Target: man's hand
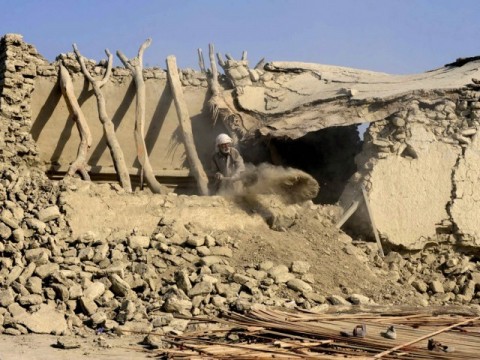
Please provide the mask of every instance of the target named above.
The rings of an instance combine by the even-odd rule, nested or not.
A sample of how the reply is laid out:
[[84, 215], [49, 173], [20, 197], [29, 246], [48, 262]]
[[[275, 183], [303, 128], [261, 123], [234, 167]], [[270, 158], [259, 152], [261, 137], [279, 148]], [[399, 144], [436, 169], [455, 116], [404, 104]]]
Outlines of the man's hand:
[[219, 181], [223, 179], [225, 177], [219, 172], [218, 171], [215, 175], [215, 180]]

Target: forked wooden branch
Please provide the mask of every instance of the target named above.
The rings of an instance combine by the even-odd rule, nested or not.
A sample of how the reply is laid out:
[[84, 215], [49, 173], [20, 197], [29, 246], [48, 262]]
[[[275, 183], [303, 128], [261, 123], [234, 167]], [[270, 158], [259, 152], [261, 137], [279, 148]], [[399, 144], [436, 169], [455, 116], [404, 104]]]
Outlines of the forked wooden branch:
[[132, 190], [129, 173], [125, 161], [123, 152], [116, 136], [114, 126], [106, 110], [106, 101], [101, 89], [107, 82], [111, 74], [113, 59], [112, 55], [107, 48], [105, 52], [108, 58], [107, 70], [102, 80], [95, 80], [86, 67], [84, 59], [77, 48], [76, 44], [73, 44], [74, 52], [81, 67], [84, 76], [88, 79], [92, 86], [95, 93], [100, 121], [102, 122], [107, 141], [108, 146], [123, 189], [127, 192], [131, 192]]
[[140, 47], [137, 57], [129, 60], [121, 51], [117, 51], [117, 55], [125, 66], [127, 68], [131, 71], [136, 87], [135, 135], [135, 139], [137, 150], [137, 156], [140, 163], [145, 174], [145, 177], [151, 189], [155, 193], [164, 193], [165, 189], [156, 179], [148, 157], [144, 136], [146, 90], [143, 75], [143, 54], [145, 49], [149, 47], [151, 43], [151, 39], [149, 37]]
[[194, 142], [191, 121], [188, 112], [187, 106], [181, 86], [181, 84], [177, 68], [176, 59], [174, 56], [167, 56], [167, 71], [170, 84], [180, 125], [184, 140], [188, 160], [193, 174], [196, 179], [198, 188], [201, 195], [208, 195], [208, 178], [205, 172], [202, 164], [199, 159]]
[[69, 168], [66, 175], [69, 176], [73, 176], [78, 171], [84, 180], [91, 180], [88, 173], [89, 167], [86, 161], [86, 158], [92, 142], [92, 137], [86, 120], [75, 95], [71, 77], [67, 69], [60, 63], [60, 75], [59, 79], [60, 87], [70, 113], [75, 122], [80, 135], [80, 142], [76, 158], [72, 163]]

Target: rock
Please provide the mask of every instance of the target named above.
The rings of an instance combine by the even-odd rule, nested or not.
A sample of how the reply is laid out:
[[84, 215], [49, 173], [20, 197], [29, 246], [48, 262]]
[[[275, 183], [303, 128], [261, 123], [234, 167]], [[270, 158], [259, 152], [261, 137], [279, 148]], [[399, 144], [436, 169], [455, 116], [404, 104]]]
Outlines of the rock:
[[41, 304], [38, 311], [31, 314], [27, 312], [14, 316], [14, 320], [18, 323], [23, 325], [29, 330], [34, 333], [43, 334], [58, 334], [56, 335], [64, 334], [68, 329], [64, 314], [54, 309], [54, 307], [45, 304]]
[[43, 222], [37, 219], [31, 218], [29, 218], [25, 220], [25, 221], [28, 227], [31, 229], [38, 231], [38, 233], [42, 235], [46, 233], [45, 232], [47, 225]]
[[14, 266], [10, 271], [10, 273], [8, 276], [6, 280], [6, 284], [7, 286], [11, 284], [19, 278], [24, 269], [23, 267], [16, 265], [18, 266]]
[[288, 273], [289, 271], [288, 267], [284, 265], [279, 265], [271, 267], [268, 271], [267, 270], [269, 276], [273, 278], [277, 277], [278, 275]]
[[48, 263], [43, 265], [37, 266], [35, 270], [35, 274], [37, 275], [42, 279], [44, 279], [59, 270], [59, 265], [56, 263]]
[[229, 248], [225, 246], [215, 246], [210, 248], [211, 254], [216, 256], [231, 257], [233, 256], [232, 250]]
[[112, 285], [110, 289], [115, 295], [120, 296], [126, 296], [131, 290], [130, 285], [122, 279], [116, 274], [112, 274], [110, 277], [110, 281], [112, 282]]
[[25, 251], [25, 259], [29, 262], [33, 262], [37, 265], [43, 265], [48, 263], [49, 262], [49, 258], [51, 254], [51, 251], [45, 248], [37, 248], [33, 249], [30, 249]]
[[89, 316], [91, 316], [97, 311], [98, 307], [95, 302], [91, 299], [84, 296], [79, 299], [79, 306], [80, 304], [82, 311], [83, 309], [83, 313]]
[[326, 297], [317, 293], [313, 292], [304, 292], [303, 295], [305, 298], [311, 301], [313, 301], [319, 304], [323, 304], [327, 301]]
[[368, 304], [372, 304], [373, 302], [371, 299], [366, 296], [358, 294], [353, 294], [348, 297], [348, 301], [355, 305], [361, 305]]
[[424, 281], [420, 280], [415, 280], [412, 282], [412, 286], [419, 292], [422, 293], [426, 293], [428, 288], [427, 284]]
[[104, 293], [106, 289], [104, 284], [98, 281], [93, 283], [85, 289], [84, 293], [84, 297], [86, 297], [92, 300], [94, 300], [100, 297]]
[[295, 291], [297, 291], [303, 293], [307, 293], [312, 291], [312, 287], [310, 285], [303, 281], [299, 279], [292, 279], [288, 281], [287, 282], [287, 287]]
[[274, 265], [275, 264], [271, 261], [265, 261], [261, 263], [260, 263], [258, 267], [259, 270], [266, 271], [270, 270]]
[[133, 236], [129, 236], [128, 240], [128, 244], [131, 248], [135, 249], [136, 248], [148, 248], [150, 245], [150, 238], [147, 236], [131, 235]]
[[90, 319], [94, 325], [100, 325], [106, 321], [107, 320], [107, 316], [104, 312], [100, 311], [98, 311], [91, 316]]
[[9, 288], [0, 291], [0, 306], [7, 308], [5, 307], [7, 307], [15, 301], [14, 296], [13, 290], [9, 287]]
[[192, 302], [189, 300], [176, 294], [175, 292], [171, 291], [165, 295], [164, 299], [163, 310], [170, 313], [176, 313], [186, 315], [190, 315], [190, 311], [192, 308]]
[[7, 240], [12, 234], [12, 232], [11, 228], [3, 223], [0, 223], [0, 238]]
[[176, 272], [174, 278], [175, 276], [175, 281], [177, 285], [177, 287], [187, 293], [192, 289], [192, 285], [188, 276], [188, 274], [185, 269]]
[[328, 296], [327, 299], [332, 305], [351, 305], [348, 301], [341, 296], [335, 295], [330, 295], [332, 296]]
[[153, 330], [153, 326], [149, 322], [137, 321], [132, 321], [126, 323], [122, 325], [117, 326], [114, 330], [115, 331], [117, 335], [123, 335], [142, 334], [149, 333]]
[[205, 238], [200, 236], [197, 236], [189, 235], [186, 241], [186, 244], [192, 247], [200, 247], [204, 245], [205, 243]]
[[42, 304], [43, 300], [42, 296], [38, 294], [30, 294], [32, 295], [22, 296], [17, 300], [20, 305], [25, 306], [37, 305]]
[[302, 261], [293, 261], [291, 265], [291, 271], [294, 273], [301, 274], [305, 274], [309, 271], [310, 267], [310, 265], [308, 262]]
[[278, 275], [272, 276], [276, 284], [280, 284], [285, 283], [291, 280], [295, 279], [295, 275], [291, 273], [279, 273]]
[[203, 257], [200, 261], [200, 265], [205, 266], [210, 266], [214, 264], [221, 263], [223, 262], [223, 259], [221, 257], [211, 255], [213, 256], [207, 256]]
[[430, 283], [429, 287], [431, 291], [435, 294], [440, 293], [444, 293], [445, 291], [443, 285], [440, 281], [436, 280], [435, 280], [431, 282]]
[[43, 289], [42, 288], [42, 279], [38, 277], [34, 276], [29, 278], [28, 279], [25, 285], [28, 290], [30, 293], [37, 294], [41, 294]]
[[45, 223], [52, 220], [56, 219], [60, 217], [60, 211], [58, 207], [59, 206], [53, 206], [43, 209], [38, 212], [38, 218], [40, 221]]
[[200, 295], [205, 295], [210, 294], [213, 289], [213, 285], [212, 282], [208, 281], [203, 281], [201, 282], [196, 284], [188, 293], [189, 297], [192, 297]]

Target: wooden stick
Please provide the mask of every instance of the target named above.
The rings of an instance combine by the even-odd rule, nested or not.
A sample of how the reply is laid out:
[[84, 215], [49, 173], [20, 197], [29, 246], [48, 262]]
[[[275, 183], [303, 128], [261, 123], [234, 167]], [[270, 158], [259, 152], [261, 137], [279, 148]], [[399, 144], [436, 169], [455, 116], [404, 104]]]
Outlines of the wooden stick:
[[151, 43], [151, 39], [147, 39], [140, 47], [138, 54], [138, 56], [130, 60], [121, 52], [117, 50], [117, 55], [125, 66], [127, 68], [131, 71], [136, 87], [137, 94], [136, 92], [135, 131], [135, 139], [137, 150], [137, 156], [140, 163], [145, 174], [146, 179], [150, 187], [154, 193], [165, 193], [165, 188], [156, 179], [148, 157], [144, 136], [145, 110], [145, 102], [146, 94], [145, 85], [143, 77], [143, 54], [145, 49], [149, 47]]
[[77, 154], [77, 158], [71, 164], [67, 172], [67, 176], [73, 176], [78, 170], [84, 180], [90, 180], [88, 172], [89, 168], [86, 161], [86, 158], [92, 142], [92, 137], [85, 117], [76, 98], [70, 74], [61, 62], [60, 67], [60, 79], [59, 79], [61, 90], [67, 104], [70, 113], [77, 126], [80, 136], [80, 142]]
[[198, 49], [199, 66], [202, 73], [206, 73], [206, 69], [205, 66], [203, 53], [201, 48]]
[[74, 52], [81, 67], [84, 76], [88, 79], [92, 86], [97, 100], [97, 106], [100, 120], [102, 123], [106, 137], [107, 142], [114, 164], [116, 170], [118, 174], [121, 185], [126, 192], [132, 192], [131, 184], [128, 169], [126, 165], [123, 152], [116, 136], [114, 126], [106, 110], [106, 101], [101, 89], [107, 82], [110, 76], [113, 62], [113, 57], [107, 48], [105, 52], [108, 58], [108, 63], [106, 72], [102, 80], [99, 81], [94, 79], [87, 69], [84, 60], [75, 43], [73, 46]]
[[355, 200], [351, 205], [344, 213], [342, 217], [337, 223], [335, 226], [338, 229], [340, 229], [343, 224], [350, 218], [357, 209], [360, 203], [360, 201], [359, 200]]
[[379, 248], [379, 254], [383, 257], [385, 256], [384, 253], [383, 249], [378, 233], [374, 219], [373, 214], [371, 210], [367, 193], [365, 188], [362, 184], [361, 188], [367, 211], [371, 224], [377, 244]]
[[480, 316], [467, 320], [463, 321], [439, 330], [421, 337], [409, 342], [402, 344], [390, 349], [378, 354], [373, 357], [377, 359], [389, 354], [395, 351], [418, 342], [436, 335], [442, 333], [451, 329], [468, 323], [476, 320], [480, 319]]
[[187, 155], [192, 172], [197, 181], [198, 188], [201, 195], [208, 195], [208, 178], [205, 172], [202, 164], [199, 160], [193, 137], [192, 128], [187, 106], [183, 93], [177, 68], [176, 59], [174, 56], [167, 56], [167, 66], [168, 76], [174, 100], [181, 131], [182, 131]]

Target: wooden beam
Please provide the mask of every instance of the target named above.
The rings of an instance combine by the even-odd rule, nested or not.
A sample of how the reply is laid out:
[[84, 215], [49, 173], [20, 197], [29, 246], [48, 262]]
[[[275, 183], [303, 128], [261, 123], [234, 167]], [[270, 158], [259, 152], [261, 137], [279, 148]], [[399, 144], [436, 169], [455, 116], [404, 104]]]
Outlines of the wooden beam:
[[383, 249], [379, 236], [374, 219], [370, 206], [369, 202], [368, 195], [364, 186], [362, 184], [361, 186], [362, 192], [365, 203], [365, 204], [370, 221], [372, 228], [377, 244], [379, 248], [379, 254], [383, 257], [385, 256], [384, 253]]
[[168, 77], [173, 96], [181, 131], [182, 131], [187, 157], [193, 174], [197, 181], [198, 188], [201, 195], [208, 195], [208, 178], [198, 156], [193, 137], [193, 133], [192, 129], [191, 120], [188, 113], [188, 108], [184, 96], [177, 68], [176, 59], [174, 56], [167, 56], [167, 67]]

